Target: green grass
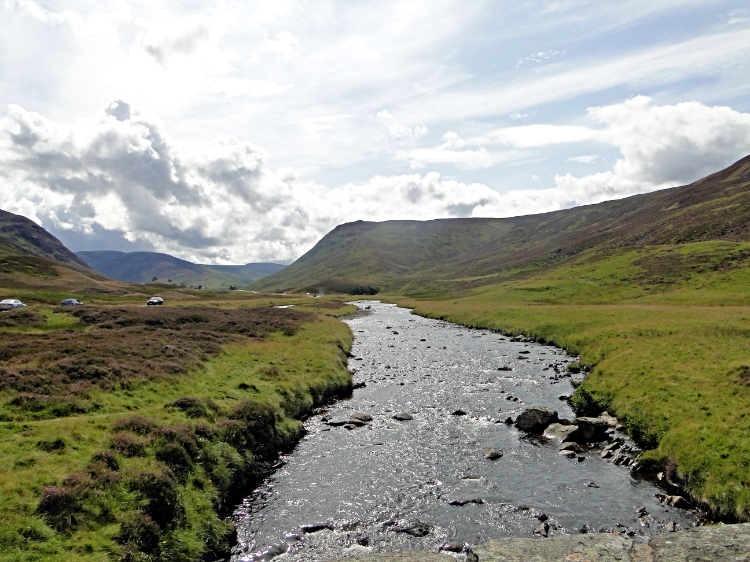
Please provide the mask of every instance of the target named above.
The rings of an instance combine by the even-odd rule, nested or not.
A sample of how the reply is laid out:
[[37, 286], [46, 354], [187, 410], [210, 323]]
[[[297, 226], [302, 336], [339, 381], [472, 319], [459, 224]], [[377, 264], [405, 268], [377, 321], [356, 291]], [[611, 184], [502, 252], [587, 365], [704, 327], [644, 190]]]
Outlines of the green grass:
[[[110, 391], [90, 390], [90, 399], [100, 405], [94, 413], [47, 420], [0, 423], [0, 560], [99, 561], [118, 559], [137, 560], [201, 560], [210, 549], [222, 553], [230, 528], [219, 516], [237, 502], [236, 492], [242, 492], [278, 448], [290, 446], [299, 435], [300, 423], [296, 420], [309, 413], [313, 406], [351, 387], [351, 378], [346, 369], [344, 353], [351, 346], [351, 334], [346, 325], [324, 315], [304, 323], [293, 336], [274, 333], [262, 341], [248, 338], [226, 345], [220, 355], [183, 375], [162, 379], [132, 378]], [[148, 556], [138, 553], [137, 541], [122, 539], [128, 524], [149, 512], [149, 503], [135, 485], [141, 472], [160, 474], [167, 468], [160, 456], [171, 442], [197, 443], [200, 453], [181, 474], [181, 465], [173, 465], [177, 501], [185, 514], [157, 529], [158, 543]], [[91, 460], [99, 451], [109, 451], [116, 433], [112, 423], [134, 415], [148, 419], [157, 429], [141, 433], [125, 430], [132, 439], [144, 445], [142, 457], [115, 453], [119, 468], [114, 472]], [[52, 487], [82, 490], [70, 511], [77, 520], [66, 528], [54, 512], [43, 515], [37, 512], [45, 489]], [[251, 424], [264, 420], [255, 430], [256, 444], [233, 441], [226, 432], [230, 418]], [[196, 399], [197, 408], [183, 410], [167, 406], [184, 397]], [[254, 418], [238, 417], [239, 406], [250, 403]], [[51, 324], [67, 328], [52, 312], [44, 311]]]
[[567, 263], [501, 284], [482, 288], [461, 296], [442, 296], [440, 300], [393, 297], [400, 305], [414, 307], [417, 314], [515, 334], [525, 334], [563, 347], [594, 368], [577, 394], [588, 392], [607, 404], [643, 445], [654, 447], [643, 456], [664, 466], [676, 461], [676, 475], [693, 497], [711, 508], [718, 517], [750, 519], [750, 298], [749, 243], [699, 242], [693, 244], [654, 246], [611, 253], [583, 253]]

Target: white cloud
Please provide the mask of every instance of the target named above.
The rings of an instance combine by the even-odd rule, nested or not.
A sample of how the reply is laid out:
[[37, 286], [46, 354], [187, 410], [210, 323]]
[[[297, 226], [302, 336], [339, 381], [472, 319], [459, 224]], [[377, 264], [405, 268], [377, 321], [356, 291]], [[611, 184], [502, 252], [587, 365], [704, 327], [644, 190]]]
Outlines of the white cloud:
[[472, 144], [497, 143], [522, 148], [541, 147], [553, 144], [570, 143], [598, 140], [600, 136], [600, 131], [588, 127], [540, 124], [499, 129], [470, 140]]
[[222, 93], [229, 98], [240, 96], [246, 96], [252, 98], [261, 98], [283, 93], [294, 87], [290, 84], [283, 85], [272, 81], [259, 79], [255, 80], [251, 79], [231, 78], [218, 78], [213, 81], [211, 91]]
[[292, 34], [286, 31], [280, 31], [271, 39], [266, 38], [266, 47], [267, 51], [274, 53], [280, 56], [282, 59], [287, 60], [296, 55], [300, 42], [298, 38]]
[[549, 50], [545, 51], [540, 51], [529, 56], [519, 59], [516, 65], [518, 67], [528, 64], [542, 64], [548, 62], [552, 59], [565, 54], [565, 51]]
[[688, 183], [721, 169], [730, 163], [750, 153], [750, 114], [738, 112], [727, 107], [709, 107], [697, 102], [687, 102], [674, 105], [653, 106], [649, 97], [638, 96], [622, 103], [589, 109], [589, 115], [594, 120], [607, 126], [600, 135], [618, 147], [622, 155], [611, 171], [576, 178], [569, 174], [556, 176], [556, 188], [570, 197], [563, 205], [569, 205], [600, 201]]
[[390, 137], [397, 139], [407, 139], [414, 140], [425, 135], [428, 131], [428, 128], [424, 126], [409, 127], [397, 121], [396, 117], [386, 110], [377, 112], [376, 117], [388, 130]]
[[567, 160], [582, 163], [588, 163], [586, 164], [594, 163], [598, 157], [598, 155], [581, 155], [583, 156], [572, 157]]

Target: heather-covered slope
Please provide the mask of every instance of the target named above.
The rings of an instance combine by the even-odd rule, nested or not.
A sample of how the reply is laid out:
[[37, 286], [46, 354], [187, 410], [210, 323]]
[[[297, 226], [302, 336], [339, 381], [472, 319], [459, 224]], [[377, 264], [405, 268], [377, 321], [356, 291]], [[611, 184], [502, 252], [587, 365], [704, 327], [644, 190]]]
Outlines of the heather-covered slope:
[[289, 267], [254, 284], [252, 288], [283, 291], [308, 289], [339, 290], [358, 285], [378, 286], [383, 291], [416, 294], [426, 291], [453, 291], [497, 283], [523, 273], [559, 263], [586, 250], [615, 252], [619, 249], [647, 245], [714, 240], [745, 241], [750, 239], [750, 157], [746, 157], [726, 169], [689, 185], [602, 203], [542, 214], [502, 219], [447, 219], [421, 222], [415, 221], [357, 222], [338, 226], [306, 254]]
[[17, 256], [30, 256], [52, 260], [77, 269], [90, 270], [90, 266], [69, 250], [58, 240], [44, 229], [25, 217], [0, 210], [0, 257]]

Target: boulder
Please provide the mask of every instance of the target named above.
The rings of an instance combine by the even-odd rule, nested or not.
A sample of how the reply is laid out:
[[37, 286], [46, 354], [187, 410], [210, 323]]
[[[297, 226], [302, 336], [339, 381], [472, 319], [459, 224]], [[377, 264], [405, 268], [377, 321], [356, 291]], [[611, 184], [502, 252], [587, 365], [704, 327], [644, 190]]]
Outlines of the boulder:
[[534, 532], [535, 534], [540, 536], [543, 537], [548, 537], [550, 526], [545, 520]]
[[458, 416], [468, 415], [467, 414], [467, 412], [461, 409], [457, 409], [452, 412], [451, 415]]
[[607, 438], [606, 430], [609, 429], [609, 425], [606, 420], [600, 418], [584, 417], [577, 418], [575, 422], [578, 427], [578, 430], [576, 434], [576, 441], [580, 443], [586, 443], [602, 441]]
[[578, 426], [574, 425], [565, 425], [558, 423], [553, 423], [546, 428], [544, 432], [544, 436], [553, 439], [559, 440], [560, 442], [575, 441], [575, 435], [578, 430]]
[[418, 521], [414, 521], [401, 525], [395, 526], [392, 531], [399, 533], [404, 533], [416, 537], [424, 537], [430, 533], [431, 527], [424, 523]]
[[474, 497], [475, 498], [461, 498], [450, 500], [448, 503], [453, 506], [463, 506], [472, 503], [476, 504], [480, 504], [480, 505], [485, 503], [483, 499]]
[[581, 453], [583, 452], [581, 448], [577, 443], [573, 442], [565, 442], [560, 445], [559, 448], [560, 451], [564, 450], [568, 450], [573, 451], [576, 453]]
[[351, 418], [345, 426], [346, 428], [346, 425], [353, 425], [357, 427], [361, 427], [367, 424], [366, 423], [366, 422], [356, 418]]
[[462, 542], [452, 541], [445, 544], [441, 546], [439, 550], [443, 551], [454, 552], [459, 553], [463, 551], [466, 545]]
[[305, 525], [301, 527], [301, 532], [308, 534], [318, 532], [322, 530], [333, 530], [333, 526], [329, 523], [320, 523]]
[[503, 455], [503, 451], [495, 448], [489, 448], [484, 450], [484, 455], [485, 459], [492, 460], [500, 459]]
[[404, 421], [413, 420], [414, 418], [410, 414], [406, 413], [398, 413], [391, 417], [392, 418], [399, 421]]
[[573, 458], [577, 456], [576, 452], [572, 450], [560, 450], [558, 454], [562, 456], [564, 456], [568, 458]]
[[356, 412], [350, 416], [350, 419], [354, 419], [359, 420], [363, 422], [369, 422], [373, 419], [371, 415], [361, 412]]
[[518, 417], [515, 423], [516, 427], [530, 433], [540, 433], [551, 424], [557, 422], [558, 418], [558, 413], [554, 409], [543, 406], [536, 405], [526, 408]]

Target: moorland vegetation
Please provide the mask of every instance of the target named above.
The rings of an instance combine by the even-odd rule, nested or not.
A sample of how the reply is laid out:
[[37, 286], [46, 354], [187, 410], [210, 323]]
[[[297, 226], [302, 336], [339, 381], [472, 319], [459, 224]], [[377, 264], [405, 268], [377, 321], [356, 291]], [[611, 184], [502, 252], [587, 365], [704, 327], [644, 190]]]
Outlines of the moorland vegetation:
[[[0, 498], [0, 560], [181, 560], [213, 560], [227, 554], [234, 541], [233, 526], [227, 518], [247, 491], [269, 472], [279, 453], [291, 447], [301, 435], [301, 422], [314, 408], [351, 391], [351, 377], [346, 368], [346, 354], [351, 344], [351, 331], [335, 318], [354, 309], [337, 301], [304, 297], [260, 296], [249, 293], [179, 290], [167, 285], [127, 285], [39, 256], [1, 255], [0, 290], [21, 296], [31, 306], [0, 315]], [[146, 289], [168, 296], [165, 307], [145, 307]], [[77, 294], [87, 305], [71, 309], [54, 306], [61, 298]], [[297, 303], [294, 309], [277, 309], [272, 305]]]

